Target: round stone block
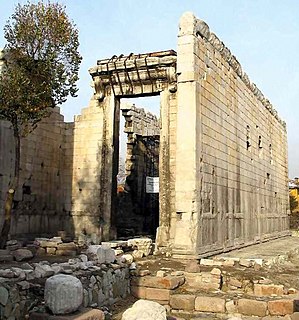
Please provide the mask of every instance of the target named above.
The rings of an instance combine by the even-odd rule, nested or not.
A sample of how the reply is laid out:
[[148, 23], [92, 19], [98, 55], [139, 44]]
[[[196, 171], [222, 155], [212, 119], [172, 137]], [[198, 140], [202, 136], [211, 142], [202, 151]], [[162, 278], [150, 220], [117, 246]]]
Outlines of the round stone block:
[[45, 301], [46, 305], [55, 315], [62, 314], [67, 314], [76, 311], [81, 305], [83, 301], [83, 288], [82, 284], [79, 279], [75, 277], [70, 275], [59, 274], [48, 278], [45, 284]]

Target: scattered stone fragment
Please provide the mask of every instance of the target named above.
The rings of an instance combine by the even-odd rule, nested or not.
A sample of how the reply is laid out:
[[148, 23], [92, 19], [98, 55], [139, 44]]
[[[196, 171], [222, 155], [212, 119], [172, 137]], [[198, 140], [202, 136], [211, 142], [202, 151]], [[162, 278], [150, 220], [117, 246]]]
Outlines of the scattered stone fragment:
[[24, 270], [26, 276], [26, 280], [28, 281], [32, 280], [36, 278], [36, 275], [34, 271], [32, 270]]
[[53, 269], [48, 265], [37, 264], [35, 268], [35, 273], [38, 278], [42, 278], [51, 276], [55, 273]]
[[138, 250], [134, 250], [132, 254], [135, 259], [139, 259], [143, 258], [144, 254], [144, 252]]
[[47, 247], [46, 249], [46, 253], [49, 255], [55, 255], [56, 253], [56, 249], [57, 251], [56, 247]]
[[21, 281], [16, 284], [19, 286], [20, 286], [21, 290], [26, 290], [30, 288], [30, 283], [27, 281]]
[[221, 275], [221, 270], [218, 268], [213, 268], [210, 273], [213, 275], [217, 275], [217, 276]]
[[185, 273], [182, 271], [173, 271], [172, 273], [171, 271], [171, 276], [183, 276]]
[[223, 265], [224, 266], [234, 266], [236, 261], [233, 259], [226, 258], [225, 260], [224, 258]]
[[240, 259], [239, 264], [240, 266], [244, 266], [244, 267], [248, 268], [252, 266], [252, 262], [250, 260], [246, 259]]
[[200, 266], [197, 260], [192, 260], [188, 262], [185, 268], [185, 271], [191, 273], [196, 273], [200, 272]]
[[38, 247], [36, 251], [36, 256], [42, 256], [46, 254], [46, 249], [44, 248]]
[[19, 249], [22, 246], [21, 243], [16, 240], [9, 240], [11, 241], [7, 241], [6, 246], [7, 250], [12, 251]]
[[80, 254], [79, 257], [82, 262], [86, 263], [88, 260], [88, 259], [87, 255], [83, 254]]
[[130, 254], [126, 254], [122, 255], [122, 257], [126, 263], [130, 264], [134, 261], [134, 257]]
[[[134, 239], [129, 239], [128, 242], [128, 246], [132, 246], [135, 250], [134, 249], [135, 253], [134, 257], [138, 255], [138, 257], [147, 256], [151, 253], [152, 249], [152, 240], [148, 238], [138, 238]], [[138, 252], [140, 253], [137, 253]]]
[[165, 277], [166, 276], [166, 272], [162, 270], [158, 270], [160, 271], [157, 271], [156, 276], [159, 277]]
[[130, 265], [129, 269], [132, 270], [136, 270], [137, 266], [135, 262], [134, 262]]
[[17, 276], [19, 279], [20, 280], [24, 280], [26, 277], [26, 275], [23, 269], [15, 267], [11, 267], [11, 269], [14, 273], [16, 278]]
[[0, 262], [7, 262], [15, 260], [14, 259], [12, 255], [0, 255]]
[[140, 270], [138, 273], [138, 275], [142, 277], [145, 276], [150, 275], [150, 271], [148, 270]]
[[13, 252], [13, 256], [15, 259], [15, 260], [19, 262], [20, 261], [28, 260], [32, 258], [33, 258], [33, 254], [30, 250], [26, 249], [18, 249], [14, 251]]
[[200, 265], [209, 266], [220, 266], [222, 265], [222, 261], [210, 259], [200, 259]]
[[78, 252], [73, 250], [57, 249], [56, 251], [56, 255], [61, 256], [70, 256], [75, 257], [77, 253]]
[[125, 311], [122, 316], [122, 320], [136, 320], [140, 319], [145, 320], [166, 320], [166, 312], [165, 308], [156, 302], [143, 300], [139, 300], [133, 304], [133, 306]]
[[62, 238], [59, 236], [55, 237], [53, 237], [49, 240], [57, 243], [62, 243]]
[[0, 287], [0, 303], [3, 307], [4, 306], [7, 304], [9, 294], [7, 289], [1, 286]]
[[12, 278], [16, 276], [14, 272], [10, 269], [0, 269], [0, 277], [8, 278]]
[[125, 252], [121, 249], [114, 249], [115, 255], [117, 256], [125, 254], [123, 253]]
[[290, 288], [287, 290], [287, 294], [296, 294], [297, 292], [298, 291], [294, 288]]
[[21, 266], [22, 269], [27, 270], [34, 270], [33, 266], [32, 266], [28, 263], [23, 263]]

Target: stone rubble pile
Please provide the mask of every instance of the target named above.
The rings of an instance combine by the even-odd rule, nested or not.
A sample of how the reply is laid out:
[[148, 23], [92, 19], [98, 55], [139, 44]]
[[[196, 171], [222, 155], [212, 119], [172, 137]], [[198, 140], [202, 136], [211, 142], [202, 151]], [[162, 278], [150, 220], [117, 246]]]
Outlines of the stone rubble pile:
[[[51, 238], [36, 238], [33, 243], [29, 243], [24, 246], [22, 242], [17, 240], [12, 240], [8, 241], [5, 250], [0, 250], [0, 262], [19, 261], [17, 262], [29, 260], [35, 256], [45, 256], [50, 255], [75, 257], [84, 249], [84, 245], [80, 246], [73, 241], [67, 242], [63, 242], [62, 237], [53, 237]], [[91, 259], [96, 256], [100, 263], [109, 263], [115, 259], [115, 256], [124, 254], [124, 252], [131, 251], [133, 250], [133, 259], [145, 257], [152, 253], [152, 240], [148, 238], [138, 238], [134, 239], [130, 239], [127, 241], [118, 241], [104, 242], [100, 245], [89, 245], [87, 253]], [[126, 256], [131, 262], [132, 257]], [[109, 250], [113, 248], [113, 251]]]
[[73, 242], [63, 242], [61, 238], [62, 237], [54, 237], [52, 238], [36, 238], [34, 242], [34, 243], [38, 249], [37, 250], [38, 255], [43, 255], [47, 254], [49, 255], [68, 256], [76, 256], [78, 252], [79, 248], [77, 244]]
[[35, 256], [51, 255], [64, 256], [70, 256], [75, 257], [78, 253], [80, 248], [76, 243], [72, 242], [63, 242], [61, 237], [55, 237], [51, 238], [36, 238], [33, 243], [28, 243], [24, 247], [22, 242], [17, 240], [11, 240], [7, 242], [5, 250], [0, 250], [0, 262], [7, 262], [15, 260], [19, 262], [22, 261], [29, 260]]
[[127, 244], [133, 248], [134, 248], [133, 255], [133, 257], [138, 258], [146, 257], [150, 255], [152, 252], [152, 240], [148, 238], [137, 238], [135, 239], [129, 239]]
[[[98, 246], [97, 251], [93, 245], [86, 253], [70, 259], [66, 262], [54, 263], [43, 261], [36, 263], [25, 262], [16, 267], [12, 267], [4, 269], [0, 269], [0, 319], [6, 320], [7, 319], [23, 320], [29, 311], [45, 311], [43, 304], [46, 300], [46, 305], [55, 314], [62, 314], [71, 312], [75, 310], [80, 306], [85, 308], [89, 307], [98, 308], [105, 305], [109, 306], [128, 295], [130, 290], [130, 273], [131, 263], [126, 263], [126, 259], [121, 256], [115, 256], [114, 250], [105, 246]], [[89, 252], [96, 252], [93, 256], [94, 260], [89, 260]], [[46, 283], [45, 288], [43, 283]]]

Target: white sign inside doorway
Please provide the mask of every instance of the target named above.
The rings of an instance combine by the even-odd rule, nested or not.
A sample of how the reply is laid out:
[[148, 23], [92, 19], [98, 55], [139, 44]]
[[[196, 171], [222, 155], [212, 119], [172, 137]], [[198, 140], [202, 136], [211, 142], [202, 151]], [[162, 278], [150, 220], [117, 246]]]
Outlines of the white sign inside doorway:
[[147, 176], [146, 179], [146, 193], [159, 193], [159, 177], [151, 177]]

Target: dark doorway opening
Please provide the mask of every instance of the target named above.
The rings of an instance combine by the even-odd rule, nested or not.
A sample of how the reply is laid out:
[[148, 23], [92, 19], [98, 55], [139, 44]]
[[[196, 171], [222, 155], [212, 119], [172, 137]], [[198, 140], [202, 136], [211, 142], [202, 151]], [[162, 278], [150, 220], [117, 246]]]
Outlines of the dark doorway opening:
[[150, 98], [121, 99], [120, 122], [120, 136], [119, 165], [117, 194], [116, 217], [115, 221], [116, 225], [118, 238], [126, 238], [138, 236], [147, 236], [155, 238], [156, 230], [159, 225], [159, 160], [160, 138], [160, 123], [158, 115], [160, 108], [159, 99], [156, 97], [148, 97]]

